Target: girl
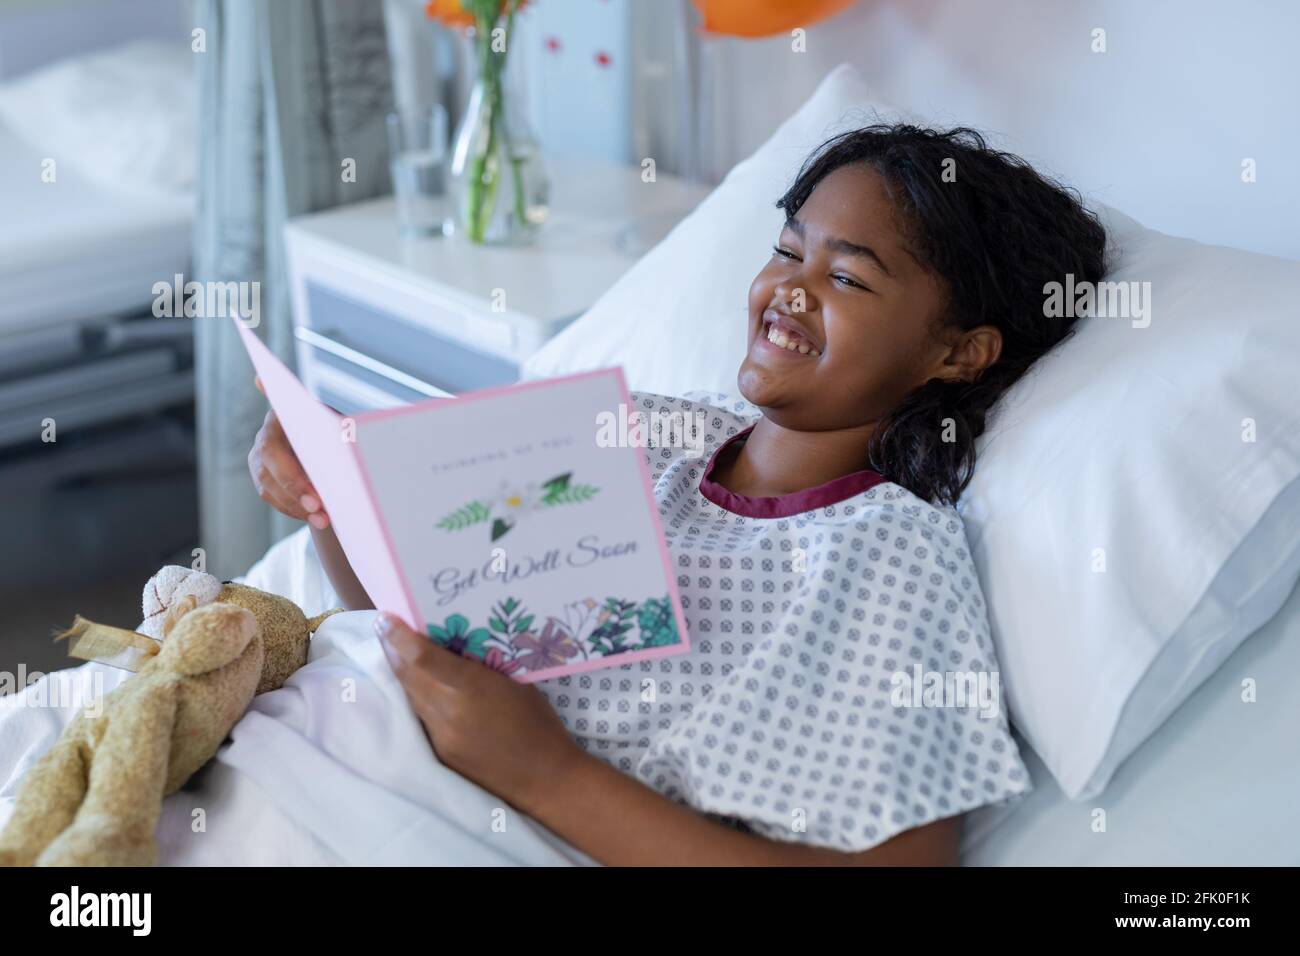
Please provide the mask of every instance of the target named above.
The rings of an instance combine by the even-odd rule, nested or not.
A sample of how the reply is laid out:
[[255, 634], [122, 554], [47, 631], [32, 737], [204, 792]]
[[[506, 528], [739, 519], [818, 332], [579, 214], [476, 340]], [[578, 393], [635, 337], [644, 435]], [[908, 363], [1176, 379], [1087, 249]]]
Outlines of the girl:
[[[747, 403], [708, 406], [704, 453], [656, 446], [646, 451], [691, 635], [689, 654], [525, 686], [442, 648], [384, 614], [376, 630], [439, 759], [605, 864], [950, 864], [956, 861], [960, 815], [1024, 793], [1032, 786], [1007, 727], [983, 599], [954, 504], [972, 476], [977, 439], [997, 398], [1070, 331], [1072, 319], [1044, 314], [1045, 282], [1103, 278], [1104, 231], [1074, 196], [971, 131], [878, 125], [838, 135], [814, 152], [778, 205], [787, 216], [772, 253], [749, 290], [748, 351], [737, 375]], [[249, 458], [263, 500], [312, 526], [318, 556], [348, 607], [371, 608], [274, 416], [269, 414]], [[641, 395], [638, 406], [694, 416], [698, 402]]]

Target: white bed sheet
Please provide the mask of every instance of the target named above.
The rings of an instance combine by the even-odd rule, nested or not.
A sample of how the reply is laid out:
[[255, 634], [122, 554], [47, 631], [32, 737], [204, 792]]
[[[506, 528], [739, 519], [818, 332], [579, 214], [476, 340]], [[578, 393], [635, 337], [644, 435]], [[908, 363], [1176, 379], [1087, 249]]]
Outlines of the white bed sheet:
[[[259, 698], [219, 755], [185, 790], [165, 800], [159, 834], [162, 863], [173, 865], [507, 864], [560, 865], [590, 862], [530, 820], [512, 819], [503, 834], [486, 827], [500, 802], [436, 762], [368, 630], [369, 615], [361, 612], [333, 617], [314, 638], [311, 661], [284, 689]], [[1037, 788], [1017, 805], [977, 810], [966, 819], [960, 856], [965, 865], [1293, 865], [1300, 863], [1300, 645], [1300, 594], [1297, 588], [1276, 618], [1244, 644], [1122, 768], [1100, 798], [1077, 803], [1066, 799], [1031, 749], [1021, 748]], [[338, 604], [304, 529], [276, 545], [246, 576], [247, 583], [291, 597], [310, 615]], [[41, 708], [16, 711], [11, 701], [0, 705], [0, 825], [7, 818], [18, 778], [51, 744], [76, 709]], [[110, 689], [123, 673], [90, 663], [44, 679], [64, 683], [90, 682], [98, 672]], [[1255, 681], [1256, 702], [1243, 702], [1243, 681]], [[358, 703], [339, 708], [339, 695], [350, 686]], [[1096, 830], [1097, 810], [1105, 810], [1105, 830]]]
[[[1273, 620], [1247, 639], [1116, 773], [1108, 787], [1093, 800], [1067, 800], [1035, 753], [1020, 742], [1037, 789], [1013, 808], [986, 808], [969, 817], [963, 842], [963, 861], [969, 865], [1155, 865], [1178, 866], [1229, 865], [1300, 866], [1300, 663], [1300, 587], [1296, 587]], [[1105, 810], [1105, 832], [1093, 831], [1096, 810]], [[1248, 682], [1254, 681], [1255, 703], [1242, 699]]]
[[[1271, 622], [1246, 641], [1119, 770], [1109, 787], [1094, 801], [1067, 800], [1031, 747], [1018, 739], [1036, 788], [1020, 803], [978, 810], [967, 817], [960, 856], [964, 865], [1300, 865], [1300, 692], [1300, 586]], [[249, 584], [293, 596], [311, 614], [338, 602], [303, 530], [281, 542], [249, 573]], [[1257, 702], [1242, 701], [1243, 681], [1255, 680]], [[1105, 831], [1095, 831], [1096, 809], [1105, 810]]]
[[0, 122], [0, 334], [46, 328], [59, 323], [149, 309], [154, 298], [153, 285], [159, 281], [171, 282], [175, 274], [188, 272], [195, 201], [190, 196], [106, 189], [75, 173], [70, 164], [56, 162], [54, 183], [42, 182], [43, 162], [47, 157]]
[[[1036, 789], [1018, 804], [978, 810], [966, 819], [961, 860], [968, 865], [1300, 865], [1300, 736], [1294, 728], [1300, 727], [1300, 591], [1297, 587], [1274, 620], [1246, 641], [1119, 771], [1105, 792], [1093, 801], [1068, 801], [1031, 748], [1019, 740]], [[278, 545], [251, 573], [252, 583], [265, 588], [287, 587], [315, 613], [337, 602], [304, 531]], [[1257, 702], [1242, 701], [1243, 680], [1256, 681]], [[1105, 832], [1093, 831], [1097, 808], [1106, 811]]]

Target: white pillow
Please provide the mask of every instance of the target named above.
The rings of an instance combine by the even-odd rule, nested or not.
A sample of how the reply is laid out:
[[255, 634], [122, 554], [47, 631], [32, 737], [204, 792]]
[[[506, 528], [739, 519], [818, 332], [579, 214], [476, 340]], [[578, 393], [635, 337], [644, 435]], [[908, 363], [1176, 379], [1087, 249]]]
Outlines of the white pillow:
[[[1075, 335], [1008, 394], [982, 443], [979, 465], [961, 505], [989, 607], [1012, 718], [1069, 797], [1089, 797], [1103, 789], [1115, 769], [1249, 633], [1271, 618], [1300, 572], [1300, 405], [1289, 397], [1300, 369], [1300, 264], [1165, 236], [1100, 206], [1111, 239], [1112, 279], [1151, 282], [1153, 312], [1149, 328], [1111, 317], [1082, 320]], [[699, 388], [735, 394], [735, 372], [745, 350], [746, 291], [776, 238], [781, 215], [773, 206], [810, 150], [836, 130], [870, 121], [876, 99], [851, 66], [833, 70], [809, 101], [589, 311], [527, 363], [530, 377], [622, 363], [633, 388], [676, 394]], [[898, 111], [876, 106], [876, 112], [891, 119]]]
[[1116, 318], [1082, 319], [1074, 336], [1046, 357], [1004, 398], [961, 506], [988, 603], [1010, 708], [1018, 725], [1070, 797], [1091, 797], [1102, 790], [1115, 770], [1244, 639], [1276, 613], [1300, 575], [1300, 405], [1291, 397], [1300, 365], [1300, 263], [1166, 236], [1105, 207], [1098, 207], [1109, 236], [1110, 281], [1150, 283], [1151, 321]]
[[195, 182], [198, 103], [193, 57], [185, 41], [140, 40], [98, 53], [61, 61], [0, 85], [0, 121], [50, 158], [101, 184], [126, 191], [190, 192]]

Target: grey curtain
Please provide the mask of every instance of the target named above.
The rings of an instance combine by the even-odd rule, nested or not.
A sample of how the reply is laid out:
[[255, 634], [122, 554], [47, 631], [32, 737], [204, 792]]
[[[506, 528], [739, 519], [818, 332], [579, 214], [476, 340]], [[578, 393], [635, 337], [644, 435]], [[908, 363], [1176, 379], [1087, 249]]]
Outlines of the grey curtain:
[[[207, 50], [200, 55], [201, 161], [193, 277], [200, 282], [261, 282], [261, 336], [280, 357], [293, 366], [292, 329], [282, 231], [285, 221], [301, 214], [378, 196], [390, 190], [384, 120], [393, 100], [382, 4], [340, 0], [195, 0], [195, 19]], [[297, 526], [258, 500], [247, 472], [247, 455], [266, 408], [243, 350], [227, 319], [209, 318], [196, 321], [196, 375], [201, 541], [209, 571], [226, 579], [243, 573], [272, 543]], [[356, 182], [344, 182], [341, 165], [348, 157], [356, 162]]]

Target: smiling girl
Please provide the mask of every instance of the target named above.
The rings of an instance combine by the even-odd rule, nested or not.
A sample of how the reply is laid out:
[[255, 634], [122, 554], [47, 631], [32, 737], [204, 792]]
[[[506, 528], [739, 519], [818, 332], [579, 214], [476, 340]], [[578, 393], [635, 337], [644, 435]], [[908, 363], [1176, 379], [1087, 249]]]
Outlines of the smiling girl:
[[[736, 379], [744, 402], [635, 396], [637, 407], [653, 415], [705, 411], [703, 432], [681, 447], [650, 447], [646, 453], [693, 645], [688, 654], [524, 686], [439, 646], [387, 615], [377, 615], [376, 630], [439, 759], [604, 864], [950, 864], [956, 861], [961, 814], [1023, 794], [1032, 787], [1000, 705], [933, 689], [999, 685], [984, 602], [955, 505], [975, 466], [975, 443], [996, 400], [1069, 331], [1073, 318], [1045, 315], [1042, 286], [1066, 277], [1102, 279], [1105, 232], [1073, 195], [967, 129], [940, 131], [900, 125], [869, 127], [839, 135], [814, 152], [778, 205], [787, 216], [770, 258], [749, 289], [748, 347]], [[312, 526], [317, 551], [340, 597], [352, 608], [371, 607], [274, 416], [269, 414], [249, 459], [263, 499]]]

